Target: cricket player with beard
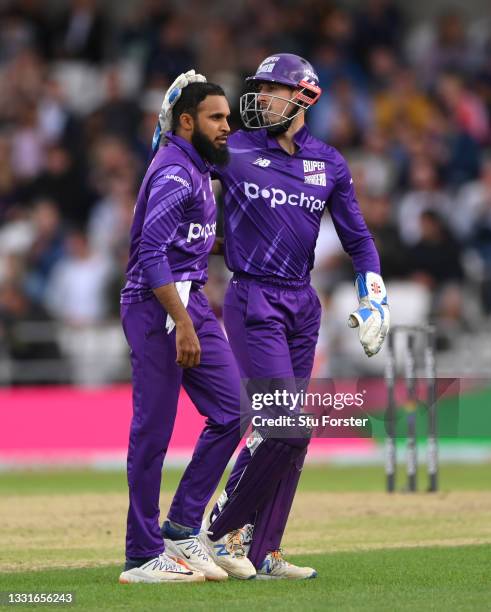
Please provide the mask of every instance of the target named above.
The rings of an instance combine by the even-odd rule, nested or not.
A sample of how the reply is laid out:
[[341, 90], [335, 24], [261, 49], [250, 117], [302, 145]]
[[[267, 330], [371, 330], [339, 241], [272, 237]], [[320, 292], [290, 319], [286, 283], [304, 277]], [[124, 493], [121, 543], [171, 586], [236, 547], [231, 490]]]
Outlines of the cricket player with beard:
[[[366, 354], [371, 357], [379, 351], [389, 328], [389, 314], [386, 291], [380, 272], [379, 257], [360, 211], [347, 163], [336, 149], [313, 137], [305, 124], [305, 113], [318, 99], [321, 94], [316, 73], [306, 60], [293, 54], [278, 53], [265, 59], [248, 81], [252, 87], [241, 99], [241, 116], [247, 131], [239, 130], [229, 138], [230, 162], [213, 170], [222, 183], [224, 197], [225, 260], [233, 275], [224, 302], [224, 318], [227, 334], [243, 378], [248, 380], [299, 381], [306, 385], [311, 375], [320, 323], [321, 305], [310, 283], [310, 271], [314, 264], [314, 251], [322, 215], [330, 214], [344, 249], [352, 258], [359, 307], [349, 315], [348, 326], [359, 328], [359, 338]], [[308, 437], [276, 438], [269, 432], [255, 432], [240, 454], [224, 491], [204, 521], [201, 539], [208, 552], [218, 565], [234, 566], [226, 545], [232, 540], [236, 551], [244, 550], [257, 570], [257, 579], [303, 579], [317, 576], [313, 568], [295, 566], [284, 559], [280, 547], [309, 442]]]
[[[220, 167], [228, 158], [227, 146], [229, 107], [222, 89], [190, 71], [174, 81], [164, 101], [163, 110], [166, 120], [161, 122], [154, 138], [155, 155], [147, 171], [136, 202], [126, 283], [121, 293], [121, 312], [123, 328], [131, 350], [133, 406], [127, 465], [129, 492], [126, 543], [126, 566], [120, 577], [120, 583], [191, 582], [227, 579], [229, 572], [239, 578], [255, 577], [255, 569], [240, 549], [234, 550], [235, 534], [223, 540], [229, 564], [221, 562], [227, 571], [216, 565], [207, 553], [198, 537], [205, 509], [240, 439], [240, 375], [231, 350], [202, 290], [207, 278], [207, 259], [215, 241], [216, 207], [211, 185], [210, 164]], [[181, 383], [201, 414], [207, 417], [206, 425], [198, 441], [192, 458], [182, 478], [162, 530], [159, 524], [159, 500], [162, 466], [173, 429]], [[160, 128], [172, 130], [161, 136]]]

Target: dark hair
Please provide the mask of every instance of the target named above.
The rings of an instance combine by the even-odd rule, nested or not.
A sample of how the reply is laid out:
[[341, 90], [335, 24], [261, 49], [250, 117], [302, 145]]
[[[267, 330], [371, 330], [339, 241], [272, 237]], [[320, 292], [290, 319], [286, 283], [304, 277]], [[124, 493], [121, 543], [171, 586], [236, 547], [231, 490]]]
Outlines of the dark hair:
[[214, 95], [221, 96], [225, 96], [223, 89], [217, 84], [205, 82], [206, 83], [199, 82], [197, 83], [192, 83], [183, 89], [181, 95], [172, 110], [172, 124], [171, 128], [173, 133], [179, 125], [179, 118], [184, 113], [188, 113], [195, 119], [198, 105], [208, 96]]

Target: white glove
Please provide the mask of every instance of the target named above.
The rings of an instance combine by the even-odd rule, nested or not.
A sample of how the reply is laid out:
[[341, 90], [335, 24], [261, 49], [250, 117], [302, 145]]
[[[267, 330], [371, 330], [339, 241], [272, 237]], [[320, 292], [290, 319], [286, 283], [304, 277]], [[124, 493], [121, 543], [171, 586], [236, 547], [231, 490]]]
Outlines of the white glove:
[[189, 84], [197, 82], [207, 82], [206, 77], [200, 74], [196, 74], [194, 68], [178, 76], [165, 93], [158, 119], [158, 123], [153, 136], [152, 147], [154, 154], [160, 145], [161, 136], [171, 129], [172, 121], [172, 109], [180, 97], [183, 89]]
[[388, 306], [386, 289], [383, 281], [380, 275], [373, 272], [367, 272], [365, 276], [358, 274], [355, 281], [355, 286], [359, 301], [359, 308], [350, 314], [348, 322], [348, 326], [352, 328], [359, 327], [359, 338], [365, 352], [369, 357], [378, 353], [389, 330], [390, 322], [390, 315]]

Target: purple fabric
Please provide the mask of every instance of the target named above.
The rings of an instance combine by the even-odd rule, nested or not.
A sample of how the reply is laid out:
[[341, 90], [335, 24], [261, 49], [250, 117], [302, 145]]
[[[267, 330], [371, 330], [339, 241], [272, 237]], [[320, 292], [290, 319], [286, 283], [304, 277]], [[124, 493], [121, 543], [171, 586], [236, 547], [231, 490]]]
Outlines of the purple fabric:
[[192, 280], [202, 285], [206, 283], [208, 256], [214, 242], [216, 231], [216, 208], [208, 167], [191, 144], [180, 137], [168, 134], [166, 146], [161, 147], [149, 166], [138, 195], [131, 232], [130, 255], [126, 273], [127, 281], [121, 295], [121, 303], [131, 303], [145, 300], [152, 296], [152, 289], [179, 280]]
[[228, 338], [243, 378], [309, 378], [312, 370], [320, 323], [321, 306], [315, 290], [309, 285], [303, 288], [277, 286], [256, 279], [234, 276], [231, 280], [224, 299], [224, 321]]
[[307, 451], [298, 456], [281, 479], [273, 495], [269, 497], [257, 513], [254, 520], [254, 531], [251, 546], [249, 550], [248, 557], [256, 568], [260, 568], [267, 553], [279, 549], [293, 501]]
[[190, 295], [188, 310], [200, 341], [202, 352], [200, 365], [196, 368], [184, 370], [176, 365], [175, 331], [168, 335], [165, 331], [165, 322], [167, 314], [155, 298], [132, 304], [123, 304], [121, 310], [123, 327], [131, 350], [133, 393], [133, 416], [131, 424], [127, 465], [130, 500], [127, 524], [126, 557], [149, 557], [158, 555], [164, 548], [159, 526], [159, 499], [162, 465], [172, 433], [181, 383], [200, 413], [207, 417], [206, 425], [198, 441], [193, 457], [184, 474], [169, 512], [169, 519], [190, 528], [200, 528], [203, 513], [239, 441], [239, 420], [240, 384], [239, 372], [228, 343], [202, 291], [193, 290]]
[[293, 138], [299, 150], [293, 155], [288, 155], [266, 130], [237, 131], [229, 139], [231, 161], [226, 167], [214, 169], [214, 174], [222, 183], [224, 190], [225, 252], [227, 265], [232, 271], [243, 272], [258, 276], [275, 276], [288, 279], [302, 279], [307, 277], [314, 264], [314, 251], [322, 216], [327, 209], [331, 215], [343, 247], [352, 258], [355, 272], [363, 274], [368, 271], [380, 273], [379, 258], [370, 233], [360, 212], [349, 170], [343, 157], [336, 149], [313, 137], [305, 125]]
[[210, 540], [216, 541], [231, 531], [239, 528], [248, 522], [251, 512], [260, 508], [271, 495], [272, 484], [280, 481], [283, 476], [289, 472], [290, 467], [300, 455], [304, 454], [308, 439], [287, 440], [267, 439], [260, 443], [252, 455], [248, 464], [243, 473], [237, 486], [231, 494], [224, 508], [215, 520], [210, 524], [209, 529], [212, 533]]
[[280, 53], [267, 57], [262, 61], [254, 75], [246, 78], [246, 81], [258, 81], [280, 83], [294, 88], [298, 87], [301, 81], [307, 81], [312, 85], [319, 86], [319, 79], [311, 64], [300, 56], [288, 53]]
[[[229, 340], [243, 378], [268, 378], [302, 379], [306, 385], [311, 374], [320, 322], [321, 307], [313, 287], [292, 287], [285, 281], [284, 286], [242, 276], [233, 278], [226, 293], [224, 305], [224, 320]], [[279, 548], [295, 492], [304, 456], [303, 451], [295, 463], [285, 472], [277, 475], [275, 480], [269, 479], [273, 486], [271, 492], [276, 493], [285, 512], [276, 512], [276, 495], [270, 495], [261, 506], [268, 515], [268, 504], [272, 505], [271, 517], [274, 522], [268, 522], [263, 515], [258, 528], [254, 532], [252, 549], [256, 558], [265, 552]], [[248, 464], [251, 456], [248, 448], [243, 448], [226, 485], [227, 494], [231, 497]], [[253, 520], [255, 512], [261, 510], [253, 496], [249, 503], [246, 522]], [[256, 567], [260, 566], [263, 559], [258, 559]], [[256, 536], [259, 541], [255, 543]]]

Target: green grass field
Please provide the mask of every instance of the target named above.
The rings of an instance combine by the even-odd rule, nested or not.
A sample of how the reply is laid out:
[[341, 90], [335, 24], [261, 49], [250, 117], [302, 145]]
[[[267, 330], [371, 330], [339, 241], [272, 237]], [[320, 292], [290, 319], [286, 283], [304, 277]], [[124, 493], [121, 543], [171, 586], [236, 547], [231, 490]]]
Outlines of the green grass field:
[[[315, 566], [319, 575], [317, 579], [304, 582], [229, 581], [223, 584], [173, 585], [119, 585], [117, 581], [123, 557], [124, 525], [127, 499], [125, 477], [121, 472], [71, 471], [43, 472], [10, 472], [0, 474], [0, 591], [45, 592], [71, 591], [75, 593], [74, 608], [82, 610], [234, 610], [251, 608], [293, 610], [301, 608], [315, 610], [491, 610], [491, 464], [481, 465], [443, 465], [441, 469], [441, 491], [436, 494], [385, 494], [383, 472], [380, 467], [308, 467], [304, 471], [284, 544], [291, 561]], [[164, 514], [179, 477], [179, 470], [168, 470], [164, 483], [161, 504]], [[32, 609], [35, 605], [21, 606], [15, 609]], [[422, 485], [425, 478], [423, 470], [420, 475]]]

